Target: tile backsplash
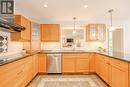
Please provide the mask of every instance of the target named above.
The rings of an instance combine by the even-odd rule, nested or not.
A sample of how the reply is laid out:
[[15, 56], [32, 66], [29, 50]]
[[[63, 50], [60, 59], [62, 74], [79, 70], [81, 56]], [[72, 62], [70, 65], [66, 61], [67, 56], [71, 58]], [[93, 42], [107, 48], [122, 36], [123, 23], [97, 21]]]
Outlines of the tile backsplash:
[[[0, 57], [4, 55], [9, 55], [18, 53], [22, 51], [23, 47], [23, 42], [17, 42], [11, 41], [10, 34], [11, 33], [7, 32], [0, 31], [0, 50], [2, 47], [2, 50], [0, 52]], [[4, 41], [3, 39], [4, 36]], [[2, 45], [5, 44], [4, 46]], [[4, 52], [3, 50], [4, 47]]]
[[8, 51], [8, 37], [6, 36], [0, 36], [0, 53], [3, 53]]

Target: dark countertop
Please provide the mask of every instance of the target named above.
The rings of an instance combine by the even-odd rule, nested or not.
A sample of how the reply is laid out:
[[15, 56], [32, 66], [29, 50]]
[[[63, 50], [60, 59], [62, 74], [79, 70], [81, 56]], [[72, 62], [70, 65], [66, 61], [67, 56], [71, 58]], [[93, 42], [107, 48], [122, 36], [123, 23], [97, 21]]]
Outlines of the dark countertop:
[[77, 51], [79, 50], [76, 51], [55, 51], [43, 50], [45, 51], [41, 51], [38, 53], [51, 54], [66, 54], [77, 53], [75, 54], [80, 53], [95, 53], [103, 55], [109, 57], [113, 58], [127, 62], [129, 62], [130, 64], [130, 54], [123, 53], [119, 52], [112, 52], [114, 53], [110, 52], [107, 52], [105, 53], [97, 51], [93, 51], [89, 50], [88, 51], [82, 50]]
[[[113, 52], [113, 54], [109, 52], [110, 53], [103, 53], [95, 51], [80, 51], [82, 50], [78, 51], [51, 51], [48, 50], [44, 51], [40, 51], [34, 52], [31, 54], [27, 54], [19, 56], [15, 58], [10, 59], [12, 58], [10, 58], [6, 60], [2, 61], [0, 61], [0, 66], [13, 62], [27, 57], [37, 54], [71, 54], [74, 53], [72, 54], [83, 53], [94, 53], [106, 56], [108, 57], [117, 59], [123, 61], [130, 63], [130, 54], [126, 54], [117, 52]], [[12, 56], [13, 55], [9, 56], [12, 57]]]

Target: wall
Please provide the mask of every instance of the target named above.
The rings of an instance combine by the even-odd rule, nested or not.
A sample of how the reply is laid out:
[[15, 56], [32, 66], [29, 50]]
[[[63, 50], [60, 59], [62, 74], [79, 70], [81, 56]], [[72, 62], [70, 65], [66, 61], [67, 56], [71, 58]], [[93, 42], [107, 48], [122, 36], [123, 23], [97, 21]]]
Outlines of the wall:
[[1, 35], [8, 36], [8, 52], [2, 53], [0, 53], [0, 57], [5, 55], [9, 55], [14, 54], [21, 52], [21, 51], [23, 48], [23, 43], [21, 42], [12, 42], [10, 38], [10, 33], [6, 32], [4, 32], [0, 31], [0, 35], [3, 36]]

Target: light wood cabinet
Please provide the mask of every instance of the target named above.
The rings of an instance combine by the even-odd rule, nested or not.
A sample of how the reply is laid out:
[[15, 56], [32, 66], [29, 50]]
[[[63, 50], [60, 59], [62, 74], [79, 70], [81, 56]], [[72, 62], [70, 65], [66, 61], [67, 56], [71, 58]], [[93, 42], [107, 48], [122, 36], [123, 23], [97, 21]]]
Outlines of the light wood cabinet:
[[86, 41], [105, 41], [106, 39], [106, 28], [105, 24], [88, 24], [86, 28]]
[[113, 87], [128, 87], [128, 63], [127, 62], [119, 61], [121, 60], [111, 59], [111, 84], [109, 84]]
[[89, 54], [63, 54], [62, 57], [62, 72], [65, 73], [88, 73], [89, 71]]
[[89, 72], [94, 72], [92, 73], [96, 72], [96, 68], [95, 65], [96, 67], [95, 63], [97, 63], [95, 61], [96, 57], [95, 59], [96, 55], [95, 53], [91, 53], [89, 57], [90, 70]]
[[88, 54], [77, 54], [75, 55], [76, 57], [76, 72], [79, 73], [88, 73], [89, 71], [89, 70], [90, 64], [89, 66], [90, 60], [89, 62], [90, 58], [89, 59], [90, 55]]
[[74, 73], [75, 71], [75, 64], [76, 60], [75, 56], [71, 55], [63, 54], [62, 57], [62, 73]]
[[37, 54], [32, 56], [33, 58], [33, 66], [32, 64], [33, 68], [33, 77], [35, 77], [38, 72], [38, 55]]
[[47, 55], [45, 54], [39, 54], [38, 57], [38, 72], [41, 73], [47, 73]]
[[21, 32], [15, 32], [11, 33], [11, 40], [14, 41], [30, 41], [31, 39], [31, 23], [28, 19], [23, 16], [19, 15], [15, 15], [14, 18], [15, 23], [16, 23], [26, 28], [27, 29]]
[[29, 82], [30, 81], [32, 80], [32, 57], [28, 57], [23, 59], [22, 59], [15, 62], [4, 65], [0, 67], [0, 80], [1, 84], [0, 82], [0, 87], [11, 87], [9, 86], [16, 87], [25, 87]]
[[60, 40], [60, 25], [58, 24], [41, 24], [41, 41], [46, 42], [59, 42]]
[[130, 62], [129, 64], [129, 87], [130, 87]]

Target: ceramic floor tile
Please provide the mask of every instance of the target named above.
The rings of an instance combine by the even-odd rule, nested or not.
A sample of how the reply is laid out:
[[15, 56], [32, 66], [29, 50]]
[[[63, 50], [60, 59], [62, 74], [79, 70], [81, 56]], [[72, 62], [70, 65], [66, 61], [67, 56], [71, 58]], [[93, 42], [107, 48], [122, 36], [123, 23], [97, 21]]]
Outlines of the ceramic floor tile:
[[30, 87], [108, 87], [98, 76], [94, 75], [39, 75], [27, 86]]

